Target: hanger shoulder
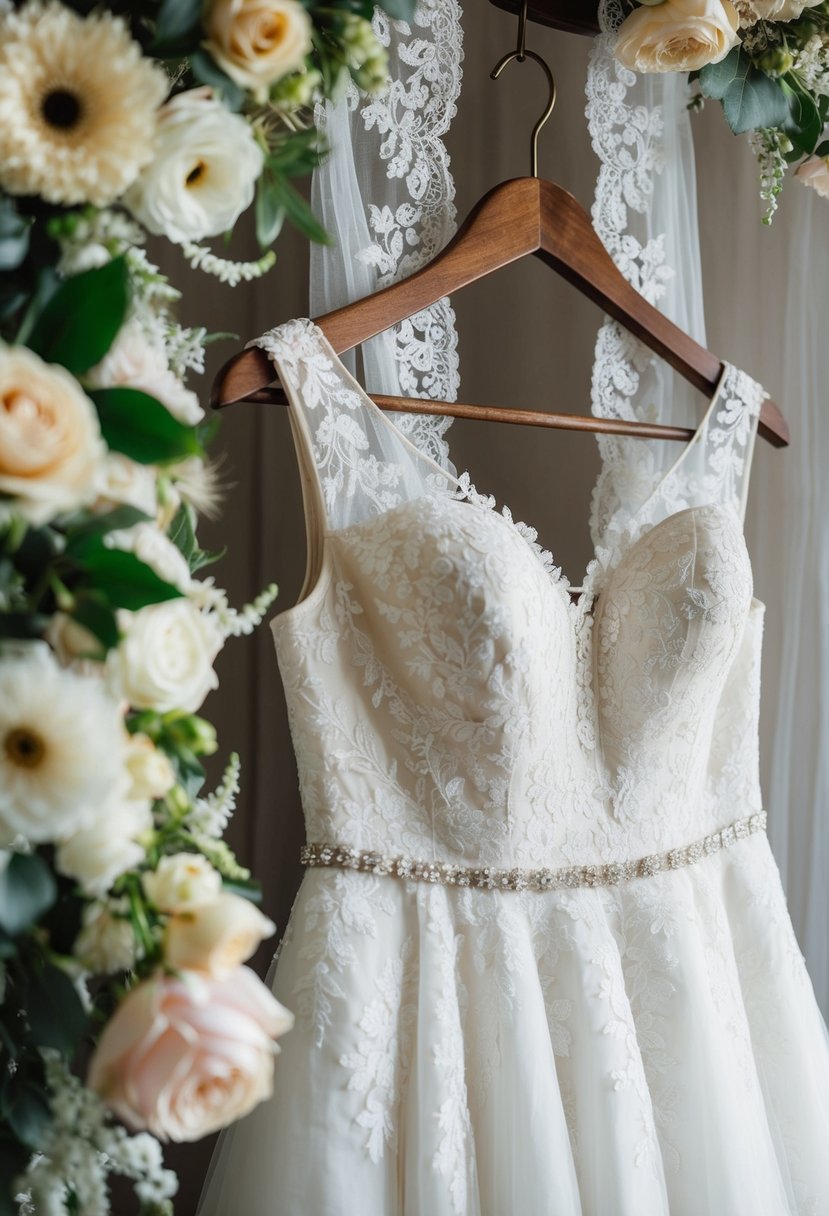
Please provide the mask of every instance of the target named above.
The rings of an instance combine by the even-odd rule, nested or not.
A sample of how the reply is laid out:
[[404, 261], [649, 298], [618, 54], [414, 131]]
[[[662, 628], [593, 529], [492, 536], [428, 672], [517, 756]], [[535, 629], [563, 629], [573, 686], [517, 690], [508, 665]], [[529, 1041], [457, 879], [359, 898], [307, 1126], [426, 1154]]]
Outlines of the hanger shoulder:
[[[342, 354], [446, 296], [539, 248], [540, 240], [539, 179], [519, 178], [499, 184], [483, 197], [445, 249], [426, 266], [400, 282], [317, 318], [315, 323], [323, 331], [337, 354]], [[273, 383], [273, 368], [262, 349], [253, 347], [230, 358], [218, 372], [210, 395], [214, 409], [235, 402]]]

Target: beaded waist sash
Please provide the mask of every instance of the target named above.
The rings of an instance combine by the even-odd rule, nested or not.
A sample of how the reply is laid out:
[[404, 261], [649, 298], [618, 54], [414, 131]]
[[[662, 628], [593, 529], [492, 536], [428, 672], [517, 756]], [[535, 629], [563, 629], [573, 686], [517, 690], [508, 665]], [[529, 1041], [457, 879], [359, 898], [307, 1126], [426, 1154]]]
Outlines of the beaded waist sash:
[[735, 822], [684, 847], [628, 861], [550, 869], [499, 869], [487, 866], [475, 867], [389, 856], [376, 851], [363, 851], [335, 844], [307, 844], [301, 848], [301, 862], [308, 867], [335, 867], [423, 882], [467, 888], [516, 891], [529, 890], [541, 892], [560, 889], [615, 886], [623, 882], [689, 866], [750, 836], [765, 830], [767, 821], [766, 812], [758, 812]]

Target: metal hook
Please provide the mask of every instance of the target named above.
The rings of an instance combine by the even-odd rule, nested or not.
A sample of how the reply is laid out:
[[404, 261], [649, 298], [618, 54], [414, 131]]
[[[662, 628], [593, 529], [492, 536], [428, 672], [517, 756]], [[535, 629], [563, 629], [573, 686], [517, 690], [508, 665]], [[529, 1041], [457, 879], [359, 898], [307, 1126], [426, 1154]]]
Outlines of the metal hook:
[[523, 0], [519, 18], [517, 49], [504, 55], [491, 72], [491, 79], [497, 80], [509, 62], [516, 60], [520, 63], [529, 58], [535, 61], [541, 68], [546, 76], [549, 88], [549, 97], [546, 107], [534, 126], [531, 137], [531, 175], [538, 178], [538, 142], [539, 134], [551, 115], [556, 103], [557, 91], [554, 76], [549, 66], [543, 58], [533, 51], [526, 48], [526, 36], [528, 0]]

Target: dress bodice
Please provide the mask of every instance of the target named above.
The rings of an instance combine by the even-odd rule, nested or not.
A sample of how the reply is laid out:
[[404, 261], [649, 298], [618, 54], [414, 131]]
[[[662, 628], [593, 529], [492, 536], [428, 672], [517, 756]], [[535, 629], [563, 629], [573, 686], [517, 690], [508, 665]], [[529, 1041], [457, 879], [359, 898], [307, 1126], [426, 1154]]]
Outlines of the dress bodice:
[[690, 477], [683, 456], [624, 520], [615, 519], [612, 540], [590, 566], [579, 603], [572, 603], [569, 585], [526, 527], [499, 513], [462, 478], [458, 483], [410, 446], [344, 371], [320, 332], [308, 322], [292, 322], [265, 339], [288, 395], [303, 468], [311, 564], [308, 594], [273, 624], [298, 762], [309, 839], [466, 866], [594, 865], [677, 847], [732, 822], [734, 804], [760, 811], [756, 747], [762, 607], [752, 599], [752, 578], [740, 519], [760, 396], [748, 378], [729, 369], [699, 433]]

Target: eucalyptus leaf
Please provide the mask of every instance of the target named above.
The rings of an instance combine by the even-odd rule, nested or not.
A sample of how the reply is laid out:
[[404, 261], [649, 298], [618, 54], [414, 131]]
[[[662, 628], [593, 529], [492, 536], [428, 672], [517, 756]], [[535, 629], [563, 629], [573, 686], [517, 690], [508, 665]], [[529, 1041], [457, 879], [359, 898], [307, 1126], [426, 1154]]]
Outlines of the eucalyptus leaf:
[[154, 398], [139, 390], [124, 387], [94, 390], [89, 394], [95, 405], [99, 416], [103, 437], [110, 448], [121, 453], [142, 464], [156, 464], [202, 454], [203, 448], [195, 429], [178, 421], [167, 408]]
[[189, 57], [190, 69], [195, 77], [200, 83], [210, 85], [220, 93], [224, 102], [229, 109], [236, 111], [240, 110], [244, 104], [246, 97], [244, 90], [226, 75], [204, 49], [199, 49]]
[[35, 854], [13, 853], [5, 867], [0, 873], [0, 928], [13, 937], [27, 929], [39, 919], [52, 905], [57, 897], [57, 888], [53, 874], [42, 858]]
[[779, 80], [773, 80], [756, 68], [741, 47], [736, 47], [719, 63], [706, 65], [699, 73], [700, 88], [705, 96], [722, 102], [724, 114], [733, 132], [738, 134], [757, 129], [783, 126], [789, 115], [789, 107], [784, 88]]
[[18, 268], [26, 257], [29, 248], [30, 232], [33, 221], [19, 214], [12, 199], [0, 196], [0, 272], [7, 272]]
[[104, 265], [64, 280], [39, 314], [29, 337], [28, 345], [46, 361], [61, 364], [76, 376], [84, 373], [101, 360], [109, 349], [124, 320], [129, 302], [129, 282], [125, 260], [121, 256]]
[[9, 1087], [10, 1092], [4, 1095], [3, 1114], [10, 1127], [20, 1142], [34, 1151], [43, 1149], [46, 1132], [52, 1120], [52, 1116], [47, 1096], [43, 1088], [31, 1081], [25, 1080]]
[[798, 87], [791, 87], [787, 95], [789, 115], [784, 127], [786, 133], [791, 140], [796, 151], [801, 154], [810, 155], [816, 148], [823, 132], [824, 123], [819, 110], [812, 96], [806, 91]]
[[164, 602], [181, 597], [182, 593], [178, 588], [160, 578], [151, 567], [129, 552], [109, 547], [99, 540], [96, 547], [91, 547], [79, 563], [81, 574], [76, 590], [78, 594], [91, 590], [100, 594], [113, 607], [136, 611], [148, 605]]
[[200, 25], [202, 8], [202, 0], [162, 0], [156, 20], [155, 39], [152, 50], [157, 54], [164, 44], [175, 44], [191, 35], [196, 35]]
[[67, 1055], [74, 1051], [86, 1028], [87, 1018], [83, 1005], [73, 983], [63, 970], [52, 964], [47, 964], [44, 968], [33, 970], [29, 978], [28, 1000], [26, 1010], [32, 1041], [40, 1047], [51, 1047]]
[[272, 245], [282, 228], [286, 214], [284, 206], [280, 203], [278, 195], [272, 188], [272, 179], [266, 171], [261, 177], [258, 184], [256, 198], [256, 234], [258, 242], [261, 248], [266, 249]]

